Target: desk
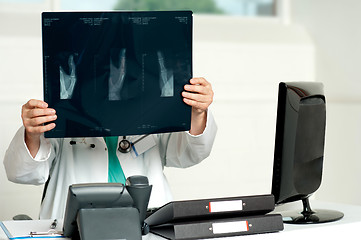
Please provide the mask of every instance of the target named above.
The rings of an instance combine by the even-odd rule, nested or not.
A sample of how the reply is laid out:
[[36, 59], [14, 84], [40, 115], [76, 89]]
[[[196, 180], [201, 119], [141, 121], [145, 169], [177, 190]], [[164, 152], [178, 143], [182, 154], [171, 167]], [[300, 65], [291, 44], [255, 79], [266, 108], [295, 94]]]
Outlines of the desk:
[[[244, 236], [225, 238], [215, 238], [218, 240], [224, 239], [231, 240], [235, 239], [248, 240], [270, 240], [309, 239], [360, 239], [361, 227], [361, 206], [331, 203], [315, 201], [312, 201], [310, 206], [314, 209], [324, 209], [337, 210], [342, 212], [346, 215], [341, 220], [334, 222], [321, 224], [307, 225], [298, 225], [284, 224], [284, 231], [275, 233], [264, 234]], [[143, 240], [159, 240], [164, 238], [162, 238], [152, 234], [147, 234], [149, 235], [143, 236]], [[300, 202], [291, 204], [291, 209], [301, 208], [302, 204]], [[8, 239], [0, 227], [0, 240], [8, 240]], [[284, 207], [276, 208], [275, 212], [281, 211]]]

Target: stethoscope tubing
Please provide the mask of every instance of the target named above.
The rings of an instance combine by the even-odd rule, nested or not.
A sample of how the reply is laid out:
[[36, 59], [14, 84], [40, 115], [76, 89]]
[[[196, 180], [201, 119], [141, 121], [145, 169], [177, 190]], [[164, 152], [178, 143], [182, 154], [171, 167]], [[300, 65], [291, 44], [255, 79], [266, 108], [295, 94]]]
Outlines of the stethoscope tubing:
[[[146, 134], [144, 135], [133, 142], [130, 142], [127, 138], [126, 140], [126, 136], [123, 136], [123, 139], [119, 142], [118, 146], [118, 150], [123, 153], [125, 153], [130, 152], [131, 148], [137, 143], [142, 140], [146, 137], [150, 135], [151, 134]], [[83, 141], [78, 141], [72, 140], [69, 142], [71, 146], [75, 145], [78, 143], [88, 144], [85, 141], [85, 139], [81, 140]], [[91, 147], [89, 148], [95, 148], [95, 144], [93, 143], [88, 145]]]

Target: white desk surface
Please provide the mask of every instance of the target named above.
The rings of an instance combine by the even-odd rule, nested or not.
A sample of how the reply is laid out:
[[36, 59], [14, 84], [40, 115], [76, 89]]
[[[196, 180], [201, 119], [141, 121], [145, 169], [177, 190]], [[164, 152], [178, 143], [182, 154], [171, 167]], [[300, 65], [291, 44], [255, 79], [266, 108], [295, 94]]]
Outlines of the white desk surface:
[[[343, 238], [348, 240], [353, 239], [361, 239], [361, 206], [357, 205], [338, 204], [325, 202], [311, 201], [311, 208], [315, 210], [320, 209], [324, 209], [335, 210], [343, 212], [344, 216], [341, 220], [334, 222], [319, 224], [308, 224], [302, 225], [284, 224], [284, 230], [280, 232], [275, 233], [252, 235], [224, 238], [215, 238], [218, 240], [224, 239], [231, 240], [236, 239], [249, 240], [247, 239], [255, 240], [260, 239], [265, 240], [302, 239], [339, 239]], [[162, 238], [152, 234], [147, 234], [149, 235], [143, 236], [143, 240], [159, 240], [164, 238]], [[0, 240], [9, 240], [1, 228], [0, 227]], [[301, 211], [301, 201], [296, 204], [298, 205], [292, 204], [292, 207], [297, 206]], [[275, 210], [282, 210], [282, 207]]]

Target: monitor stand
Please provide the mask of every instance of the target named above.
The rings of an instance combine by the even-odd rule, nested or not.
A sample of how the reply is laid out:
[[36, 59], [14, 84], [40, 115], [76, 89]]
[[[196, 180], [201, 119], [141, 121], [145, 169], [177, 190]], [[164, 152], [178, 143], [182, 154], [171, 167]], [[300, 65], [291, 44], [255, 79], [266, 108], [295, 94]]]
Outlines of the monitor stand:
[[296, 224], [308, 224], [323, 223], [335, 221], [340, 220], [344, 215], [343, 213], [338, 211], [321, 209], [315, 210], [313, 211], [310, 206], [309, 199], [307, 196], [306, 198], [302, 199], [303, 206], [303, 210], [302, 212], [294, 211], [289, 211], [281, 213], [283, 217], [283, 222], [285, 223]]

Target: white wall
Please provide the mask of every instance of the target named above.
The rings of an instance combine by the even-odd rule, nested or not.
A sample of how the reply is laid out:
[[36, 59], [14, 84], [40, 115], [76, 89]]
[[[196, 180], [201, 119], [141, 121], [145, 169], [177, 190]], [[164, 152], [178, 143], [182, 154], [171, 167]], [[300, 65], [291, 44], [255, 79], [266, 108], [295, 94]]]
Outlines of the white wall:
[[24, 213], [29, 215], [34, 218], [38, 217], [43, 186], [39, 186], [21, 185], [12, 183], [7, 180], [4, 168], [2, 162], [5, 152], [14, 134], [21, 124], [21, 106], [29, 99], [33, 98], [42, 99], [42, 57], [41, 34], [41, 11], [50, 11], [56, 9], [59, 4], [58, 0], [45, 0], [38, 3], [0, 3], [0, 112], [0, 162], [0, 220], [11, 219], [14, 215]]
[[202, 163], [189, 169], [166, 169], [166, 173], [172, 187], [176, 199], [191, 199], [195, 198], [244, 195], [271, 193], [275, 123], [277, 103], [278, 85], [279, 81], [314, 81], [314, 48], [311, 40], [303, 27], [295, 25], [287, 26], [281, 23], [278, 19], [266, 18], [262, 19], [231, 17], [197, 16], [194, 22], [194, 67], [196, 76], [205, 76], [213, 85], [215, 96], [212, 111], [216, 117], [219, 129], [215, 144], [211, 156]]
[[9, 15], [5, 13], [0, 13], [0, 54], [0, 127], [0, 157], [1, 161], [0, 168], [0, 220], [9, 219], [16, 214], [25, 213], [37, 218], [42, 190], [42, 186], [28, 186], [16, 184], [8, 182], [2, 162], [5, 152], [15, 132], [21, 125], [21, 119], [20, 114], [22, 105], [30, 98], [42, 98], [42, 63], [40, 29], [40, 15], [37, 13], [33, 13]]
[[361, 178], [361, 146], [361, 96], [360, 92], [361, 86], [361, 70], [360, 66], [361, 58], [361, 30], [360, 26], [361, 18], [361, 1], [357, 0], [291, 0], [291, 22], [303, 25], [315, 43], [316, 53], [316, 80], [324, 82], [326, 87], [328, 116], [327, 123], [327, 128], [323, 183], [316, 195], [318, 199], [335, 201], [356, 204], [361, 204], [361, 190], [360, 186]]
[[[198, 25], [200, 36], [195, 38], [197, 50], [195, 60], [200, 53], [199, 62], [195, 61], [195, 67], [211, 77], [216, 93], [213, 109], [220, 127], [213, 153], [205, 162], [189, 170], [165, 170], [175, 190], [176, 198], [182, 198], [243, 194], [256, 194], [270, 191], [271, 167], [272, 163], [275, 115], [275, 83], [281, 81], [316, 80], [324, 83], [327, 102], [327, 122], [324, 169], [322, 185], [315, 195], [316, 199], [361, 205], [361, 189], [358, 185], [361, 181], [361, 147], [361, 100], [360, 87], [361, 29], [358, 25], [361, 21], [361, 2], [357, 0], [287, 0], [278, 2], [285, 3], [284, 15], [281, 21], [284, 25], [269, 20], [218, 18], [200, 18], [195, 20], [195, 29]], [[223, 52], [209, 52], [209, 48], [216, 48]]]

